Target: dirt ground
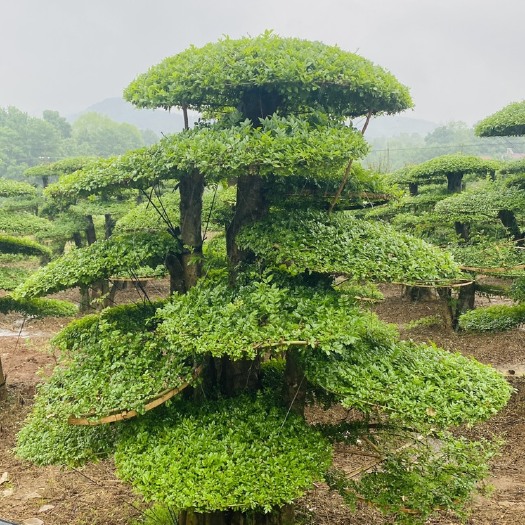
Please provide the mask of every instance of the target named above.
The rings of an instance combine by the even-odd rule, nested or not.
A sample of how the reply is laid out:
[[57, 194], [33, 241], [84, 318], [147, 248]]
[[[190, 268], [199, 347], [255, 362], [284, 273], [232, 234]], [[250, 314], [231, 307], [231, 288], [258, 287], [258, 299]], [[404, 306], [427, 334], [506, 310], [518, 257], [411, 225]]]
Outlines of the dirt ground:
[[[18, 315], [0, 316], [0, 354], [7, 377], [9, 401], [0, 406], [0, 518], [28, 525], [128, 525], [141, 518], [144, 507], [128, 486], [115, 477], [111, 459], [76, 469], [53, 467], [37, 467], [13, 456], [16, 435], [30, 409], [37, 382], [54, 366], [55, 359], [48, 351], [48, 340], [68, 321], [63, 319], [30, 320], [23, 324]], [[445, 309], [439, 301], [432, 300], [413, 303], [403, 298], [399, 286], [389, 286], [382, 289], [386, 299], [373, 308], [383, 320], [399, 325], [403, 337], [419, 341], [433, 341], [447, 349], [460, 352], [492, 365], [505, 374], [516, 391], [507, 407], [494, 418], [470, 431], [472, 437], [502, 436], [505, 440], [501, 453], [493, 462], [490, 482], [495, 489], [489, 498], [475, 498], [468, 525], [525, 525], [525, 328], [498, 334], [477, 335], [452, 332], [445, 321]], [[308, 525], [386, 525], [391, 523], [374, 510], [362, 504], [355, 512], [350, 512], [337, 495], [329, 492], [323, 484], [319, 484], [298, 503], [299, 522]], [[339, 463], [364, 460], [347, 456], [344, 446], [336, 450], [335, 461]], [[435, 324], [410, 329], [406, 325], [412, 321], [431, 316]], [[455, 525], [461, 523], [448, 515], [427, 522], [432, 525]], [[147, 288], [152, 297], [165, 293], [165, 286], [155, 283]], [[132, 290], [116, 296], [118, 302], [136, 298], [136, 292]]]

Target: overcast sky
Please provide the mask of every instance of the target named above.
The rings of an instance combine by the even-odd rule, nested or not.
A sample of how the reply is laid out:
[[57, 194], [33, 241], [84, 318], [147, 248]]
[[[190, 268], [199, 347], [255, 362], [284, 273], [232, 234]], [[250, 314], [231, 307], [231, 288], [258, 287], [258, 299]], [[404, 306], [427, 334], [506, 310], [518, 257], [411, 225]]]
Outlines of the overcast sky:
[[391, 71], [400, 81], [409, 86], [416, 108], [404, 115], [445, 123], [452, 120], [461, 120], [472, 124], [509, 103], [525, 99], [525, 48], [523, 26], [525, 19], [525, 0], [130, 0], [3, 0], [1, 9], [0, 50], [0, 106], [12, 105], [37, 116], [45, 109], [59, 110], [64, 115], [74, 113], [106, 98], [120, 96], [123, 90], [135, 77], [166, 57], [180, 52], [192, 44], [199, 46], [227, 35], [234, 37], [259, 34], [266, 29], [272, 29], [281, 36], [295, 36], [339, 45], [343, 49], [358, 53]]

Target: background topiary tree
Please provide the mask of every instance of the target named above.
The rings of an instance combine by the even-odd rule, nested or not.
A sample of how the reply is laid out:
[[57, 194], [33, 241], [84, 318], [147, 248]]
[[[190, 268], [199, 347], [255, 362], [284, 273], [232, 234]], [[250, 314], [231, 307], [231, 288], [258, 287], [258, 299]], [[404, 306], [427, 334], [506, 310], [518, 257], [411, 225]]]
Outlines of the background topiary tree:
[[[488, 192], [484, 193], [479, 208], [490, 213], [496, 211], [498, 217], [508, 233], [510, 241], [503, 243], [494, 238], [482, 244], [480, 249], [465, 254], [474, 271], [495, 275], [502, 278], [512, 279], [512, 285], [503, 292], [519, 304], [505, 305], [482, 308], [464, 314], [459, 321], [462, 329], [477, 331], [492, 331], [513, 328], [523, 323], [525, 319], [524, 297], [523, 290], [525, 262], [523, 247], [525, 236], [523, 229], [523, 216], [525, 193], [525, 165], [522, 161], [508, 162], [500, 168], [500, 173], [503, 178]], [[510, 104], [479, 122], [475, 127], [475, 133], [481, 137], [506, 136], [525, 136], [525, 101]]]
[[510, 104], [500, 110], [477, 123], [474, 129], [476, 135], [482, 137], [505, 136], [520, 136], [525, 135], [525, 101]]
[[484, 177], [488, 175], [493, 175], [499, 166], [499, 162], [483, 159], [479, 157], [460, 154], [453, 154], [437, 157], [413, 167], [407, 175], [409, 179], [421, 183], [425, 183], [447, 180], [447, 189], [449, 193], [457, 193], [462, 191], [463, 187], [463, 179], [466, 174], [475, 174], [479, 177]]
[[[179, 193], [179, 226], [167, 228], [175, 245], [165, 261], [177, 290], [166, 303], [112, 308], [69, 325], [54, 341], [64, 351], [64, 360], [40, 391], [33, 414], [19, 437], [18, 454], [41, 463], [83, 461], [116, 450], [117, 471], [148, 499], [173, 507], [184, 525], [283, 524], [293, 523], [292, 502], [330, 470], [332, 442], [382, 429], [376, 439], [383, 468], [355, 485], [333, 470], [327, 479], [349, 499], [363, 497], [378, 504], [384, 511], [422, 522], [438, 508], [459, 510], [486, 469], [478, 465], [493, 452], [488, 444], [459, 441], [444, 432], [447, 427], [485, 419], [504, 405], [510, 393], [505, 381], [495, 372], [471, 360], [429, 346], [400, 342], [396, 331], [359, 307], [355, 294], [334, 284], [339, 274], [358, 284], [368, 280], [456, 278], [459, 269], [449, 256], [421, 241], [395, 232], [392, 228], [356, 219], [328, 204], [322, 190], [306, 204], [290, 196], [300, 183], [322, 189], [329, 181], [337, 198], [352, 175], [352, 161], [368, 150], [361, 133], [345, 121], [363, 116], [365, 124], [375, 114], [400, 112], [412, 104], [407, 90], [393, 76], [363, 58], [326, 45], [266, 33], [256, 38], [227, 39], [168, 58], [132, 83], [124, 95], [140, 107], [181, 107], [206, 111], [215, 120], [109, 162], [105, 169], [86, 169], [64, 177], [46, 193], [58, 202], [126, 187], [149, 193], [172, 179]], [[203, 192], [222, 183], [236, 184], [235, 204], [225, 230], [225, 244], [202, 243]], [[316, 399], [361, 411], [362, 419], [349, 427], [313, 428], [305, 419], [305, 406]], [[425, 467], [418, 470], [417, 485], [434, 484], [442, 450], [447, 451], [440, 486], [424, 498], [409, 487], [415, 476], [409, 460], [416, 453]], [[389, 435], [402, 432], [412, 444], [401, 459]], [[16, 290], [24, 298], [45, 293], [37, 278]], [[173, 404], [124, 424], [119, 423], [173, 397]], [[66, 263], [46, 271], [48, 284], [74, 265]], [[430, 437], [442, 439], [446, 447], [430, 447]], [[452, 490], [446, 472], [460, 478]], [[71, 273], [74, 280], [81, 272], [77, 265]]]

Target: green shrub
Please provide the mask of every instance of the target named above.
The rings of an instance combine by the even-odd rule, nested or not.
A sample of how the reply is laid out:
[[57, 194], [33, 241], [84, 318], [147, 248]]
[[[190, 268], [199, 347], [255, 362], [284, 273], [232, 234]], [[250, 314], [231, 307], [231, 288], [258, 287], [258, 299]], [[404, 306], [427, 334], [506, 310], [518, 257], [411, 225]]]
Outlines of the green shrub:
[[333, 470], [328, 473], [327, 480], [331, 488], [338, 491], [351, 506], [355, 506], [357, 499], [364, 500], [375, 505], [384, 513], [393, 519], [392, 523], [407, 525], [422, 525], [439, 510], [447, 509], [461, 519], [466, 517], [465, 507], [476, 491], [481, 492], [477, 484], [486, 477], [489, 470], [488, 463], [498, 450], [498, 445], [483, 440], [470, 442], [463, 438], [455, 438], [449, 434], [443, 434], [431, 439], [420, 438], [413, 441], [411, 445], [393, 453], [387, 452], [380, 468], [367, 472], [358, 481], [346, 479], [343, 472]]
[[62, 317], [74, 316], [78, 310], [76, 305], [67, 301], [41, 298], [31, 299], [15, 299], [9, 296], [0, 297], [0, 313], [18, 312], [28, 316], [41, 317], [51, 316]]
[[467, 331], [502, 331], [514, 328], [525, 322], [525, 304], [514, 306], [498, 305], [475, 309], [467, 312], [459, 317], [459, 322], [460, 328]]

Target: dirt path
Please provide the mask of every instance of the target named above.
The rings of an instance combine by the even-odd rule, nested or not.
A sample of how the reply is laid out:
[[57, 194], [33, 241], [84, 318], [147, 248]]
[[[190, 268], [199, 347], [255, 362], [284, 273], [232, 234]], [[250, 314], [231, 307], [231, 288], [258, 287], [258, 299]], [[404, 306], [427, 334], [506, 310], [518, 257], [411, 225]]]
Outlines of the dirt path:
[[[26, 523], [53, 525], [127, 525], [140, 516], [137, 500], [129, 488], [114, 476], [111, 460], [73, 470], [56, 467], [40, 468], [16, 458], [12, 452], [16, 436], [30, 408], [36, 384], [41, 378], [36, 372], [41, 368], [49, 370], [55, 363], [54, 356], [46, 352], [49, 338], [66, 324], [65, 320], [51, 319], [30, 322], [24, 326], [26, 337], [19, 338], [20, 322], [16, 316], [1, 316], [0, 331], [12, 330], [16, 335], [0, 336], [0, 353], [8, 379], [10, 398], [8, 404], [0, 407], [0, 517], [22, 523], [26, 520], [37, 519]], [[446, 349], [458, 351], [495, 366], [503, 372], [516, 390], [508, 406], [494, 418], [470, 431], [471, 437], [502, 435], [507, 442], [493, 464], [491, 482], [495, 490], [490, 498], [479, 498], [474, 502], [472, 515], [466, 523], [470, 525], [525, 525], [525, 375], [525, 330], [515, 330], [501, 334], [471, 335], [453, 333], [443, 321], [444, 309], [437, 301], [411, 303], [403, 299], [397, 287], [385, 287], [386, 299], [375, 308], [381, 318], [400, 326], [403, 337], [421, 341], [434, 341]], [[372, 509], [362, 506], [353, 514], [343, 505], [338, 496], [331, 493], [321, 484], [301, 501], [299, 513], [304, 525], [386, 525], [390, 523]], [[409, 330], [402, 329], [411, 321], [431, 316], [435, 317], [436, 325]], [[434, 525], [455, 525], [461, 523], [446, 515], [428, 523]], [[336, 455], [337, 462], [350, 461], [340, 449]]]

